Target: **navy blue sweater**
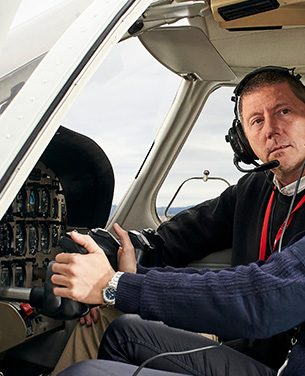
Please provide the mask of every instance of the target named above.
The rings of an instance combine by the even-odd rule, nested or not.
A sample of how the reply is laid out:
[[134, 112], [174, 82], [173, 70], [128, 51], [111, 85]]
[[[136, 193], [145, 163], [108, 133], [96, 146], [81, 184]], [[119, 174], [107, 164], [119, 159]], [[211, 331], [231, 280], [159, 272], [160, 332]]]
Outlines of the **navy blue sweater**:
[[126, 273], [119, 279], [116, 307], [127, 313], [138, 313], [143, 319], [159, 320], [171, 326], [186, 329], [192, 331], [214, 333], [223, 337], [266, 338], [293, 327], [303, 322], [305, 318], [305, 237], [278, 254], [274, 254], [266, 263], [251, 263], [246, 266], [238, 266], [234, 268], [215, 272], [208, 270], [198, 270], [189, 268], [175, 269], [170, 267], [150, 269], [140, 267], [137, 274]]
[[[304, 310], [301, 309], [303, 300], [303, 264], [298, 261], [298, 247], [289, 250], [290, 255], [280, 255], [275, 265], [272, 260], [262, 267], [257, 264], [252, 264], [246, 268], [242, 266], [233, 271], [228, 270], [217, 273], [205, 270], [200, 272], [185, 268], [183, 274], [177, 275], [182, 270], [162, 269], [148, 271], [140, 267], [137, 275], [125, 275], [120, 279], [117, 307], [126, 312], [138, 313], [144, 318], [164, 321], [170, 325], [198, 332], [203, 331], [217, 334], [222, 337], [265, 338], [288, 329], [305, 320]], [[165, 222], [157, 229], [163, 241], [163, 260], [168, 266], [181, 267], [192, 261], [200, 259], [206, 255], [227, 248], [232, 248], [232, 265], [245, 265], [258, 259], [261, 230], [266, 208], [273, 186], [263, 173], [244, 175], [236, 185], [228, 188], [218, 197], [198, 205], [175, 216], [172, 220]], [[270, 254], [276, 232], [286, 217], [291, 198], [277, 192], [270, 222], [271, 230], [268, 237], [268, 250]], [[276, 360], [271, 366], [278, 365], [286, 356], [289, 343], [285, 336], [279, 335], [268, 345], [269, 355], [264, 349], [269, 340], [264, 340], [263, 348], [261, 341], [255, 341], [258, 348], [262, 348], [263, 359], [258, 359], [268, 364], [273, 355]], [[296, 214], [283, 239], [283, 246], [293, 243], [304, 231], [305, 205]], [[305, 193], [301, 192], [296, 199], [296, 204]]]
[[[128, 313], [138, 313], [142, 318], [146, 319], [162, 321], [168, 325], [194, 331], [200, 331], [217, 334], [222, 337], [266, 338], [299, 325], [304, 321], [305, 315], [305, 236], [296, 243], [288, 247], [280, 253], [274, 254], [266, 263], [252, 263], [246, 266], [238, 266], [229, 270], [217, 272], [206, 270], [200, 271], [193, 269], [174, 269], [170, 267], [152, 270], [140, 268], [137, 274], [124, 273], [119, 280], [116, 308]], [[294, 348], [288, 363], [287, 376], [305, 375], [305, 330], [301, 334], [303, 341]], [[273, 368], [278, 369], [287, 353], [287, 349], [283, 346], [276, 351], [276, 360], [269, 356], [263, 362]]]
[[116, 307], [125, 312], [138, 314], [145, 319], [159, 320], [171, 326], [198, 332], [215, 333], [222, 337], [233, 336], [248, 338], [263, 338], [271, 336], [293, 327], [303, 322], [305, 318], [305, 237], [278, 254], [274, 254], [266, 263], [252, 263], [246, 266], [241, 266], [217, 272], [187, 268], [183, 269], [174, 269], [170, 267], [150, 269], [140, 268], [137, 274], [125, 273], [119, 281]]

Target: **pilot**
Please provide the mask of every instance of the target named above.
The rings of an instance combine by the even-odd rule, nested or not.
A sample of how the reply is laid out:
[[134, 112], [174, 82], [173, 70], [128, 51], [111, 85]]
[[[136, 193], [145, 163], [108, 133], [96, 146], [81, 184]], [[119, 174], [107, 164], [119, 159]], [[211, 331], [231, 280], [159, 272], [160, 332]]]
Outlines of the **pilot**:
[[[200, 270], [189, 268], [174, 268], [170, 267], [141, 270], [141, 274], [117, 272], [113, 275], [109, 289], [114, 290], [118, 278], [124, 280], [119, 282], [116, 297], [110, 292], [102, 298], [98, 297], [93, 289], [83, 288], [79, 296], [82, 301], [115, 304], [126, 311], [140, 314], [143, 318], [135, 314], [122, 315], [111, 323], [103, 336], [98, 357], [105, 360], [117, 361], [139, 366], [149, 361], [148, 367], [169, 372], [171, 376], [180, 374], [214, 376], [275, 376], [278, 371], [228, 346], [215, 342], [192, 331], [199, 330], [216, 332], [224, 338], [235, 336], [247, 338], [265, 338], [291, 328], [291, 340], [294, 345], [289, 356], [285, 376], [300, 376], [305, 374], [305, 327], [301, 325], [305, 316], [305, 236], [279, 253], [275, 252], [266, 262], [251, 263], [220, 271]], [[101, 361], [90, 363], [90, 361], [65, 369], [59, 376], [97, 376], [132, 375], [135, 369]], [[100, 262], [106, 263], [105, 255], [91, 238], [76, 233], [71, 236], [75, 241], [86, 247], [90, 255], [100, 255]], [[121, 230], [121, 239], [131, 257], [131, 247], [127, 233]], [[156, 375], [147, 371], [143, 375]], [[101, 282], [101, 289], [106, 283]], [[86, 297], [81, 295], [86, 292]]]
[[[283, 248], [299, 239], [304, 232], [305, 198], [304, 162], [305, 158], [305, 89], [294, 69], [278, 67], [263, 67], [247, 75], [235, 89], [235, 118], [227, 136], [235, 153], [235, 165], [241, 160], [247, 163], [260, 159], [263, 163], [217, 197], [180, 213], [157, 229], [156, 235], [164, 264], [180, 268], [213, 252], [232, 247], [232, 264], [236, 269], [218, 272], [183, 269], [147, 269], [135, 264], [134, 251], [126, 232], [117, 225], [114, 228], [123, 245], [118, 254], [119, 272], [115, 273], [105, 256], [88, 236], [72, 233], [73, 240], [87, 248], [89, 255], [58, 254], [53, 269], [52, 283], [60, 286], [53, 289], [56, 295], [93, 304], [106, 304], [116, 308], [106, 311], [109, 319], [102, 313], [102, 321], [107, 324], [117, 313], [116, 309], [126, 313], [136, 313], [141, 316], [122, 316], [113, 322], [103, 338], [99, 354], [104, 358], [137, 364], [158, 353], [204, 347], [211, 344], [210, 340], [191, 332], [215, 333], [229, 345], [181, 357], [155, 360], [150, 367], [183, 373], [223, 375], [225, 369], [228, 375], [274, 375], [284, 362], [296, 334], [294, 328], [304, 320], [304, 308], [301, 301], [304, 270], [303, 259], [292, 252], [294, 263], [289, 261], [291, 249], [302, 249], [304, 240], [282, 252]], [[84, 337], [78, 335], [85, 329], [77, 329], [65, 353], [75, 353], [77, 346], [94, 348], [91, 333], [96, 331], [97, 323]], [[187, 329], [190, 333], [173, 328]], [[236, 337], [246, 339], [235, 342]]]

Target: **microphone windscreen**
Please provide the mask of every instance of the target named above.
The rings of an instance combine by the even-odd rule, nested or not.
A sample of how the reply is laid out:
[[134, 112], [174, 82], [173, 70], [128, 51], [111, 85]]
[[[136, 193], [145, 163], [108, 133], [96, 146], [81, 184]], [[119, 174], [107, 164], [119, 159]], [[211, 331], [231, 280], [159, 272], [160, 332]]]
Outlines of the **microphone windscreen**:
[[274, 160], [266, 163], [264, 163], [254, 168], [254, 172], [259, 172], [264, 171], [278, 167], [280, 164], [280, 162], [278, 160]]

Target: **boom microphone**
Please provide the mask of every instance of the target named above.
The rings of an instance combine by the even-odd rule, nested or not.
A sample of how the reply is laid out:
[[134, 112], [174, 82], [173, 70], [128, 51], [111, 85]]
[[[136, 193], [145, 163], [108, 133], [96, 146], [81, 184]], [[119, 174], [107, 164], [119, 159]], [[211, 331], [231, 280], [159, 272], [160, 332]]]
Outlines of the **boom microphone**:
[[280, 164], [281, 163], [277, 160], [275, 160], [265, 163], [259, 165], [258, 163], [255, 168], [251, 169], [243, 169], [243, 168], [239, 166], [240, 159], [236, 156], [234, 156], [233, 162], [237, 169], [242, 172], [245, 173], [260, 172], [275, 168], [279, 166]]

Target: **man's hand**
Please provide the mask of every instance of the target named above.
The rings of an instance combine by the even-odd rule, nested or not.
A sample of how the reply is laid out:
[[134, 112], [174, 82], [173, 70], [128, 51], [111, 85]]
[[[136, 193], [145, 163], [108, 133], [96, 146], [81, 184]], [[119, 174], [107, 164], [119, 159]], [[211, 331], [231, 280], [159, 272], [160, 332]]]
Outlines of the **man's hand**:
[[136, 263], [135, 250], [133, 246], [129, 237], [128, 232], [123, 229], [116, 223], [115, 223], [113, 227], [114, 230], [118, 236], [120, 240], [121, 246], [118, 251], [118, 267], [119, 271], [126, 272], [135, 273], [136, 271]]
[[97, 322], [99, 317], [99, 309], [98, 307], [94, 307], [92, 308], [91, 308], [88, 314], [84, 316], [79, 319], [81, 325], [85, 325], [89, 327], [90, 326]]
[[89, 235], [82, 235], [74, 231], [71, 234], [71, 239], [87, 250], [88, 254], [83, 255], [74, 253], [61, 253], [56, 256], [55, 262], [52, 267], [54, 274], [51, 279], [54, 284], [59, 286], [53, 289], [55, 295], [66, 298], [89, 304], [103, 304], [102, 293], [103, 289], [112, 278], [115, 273], [104, 253]]

